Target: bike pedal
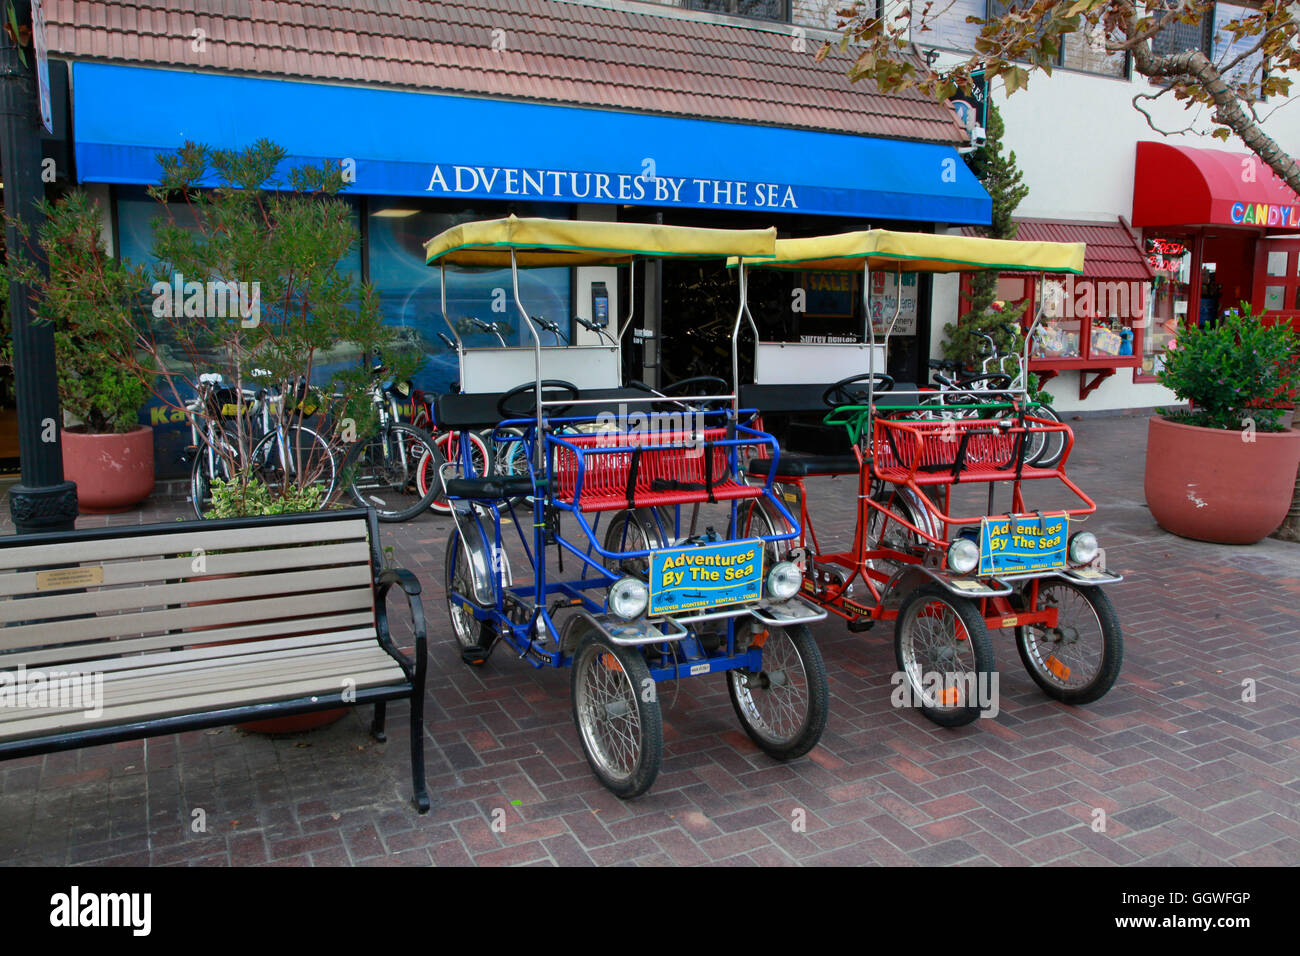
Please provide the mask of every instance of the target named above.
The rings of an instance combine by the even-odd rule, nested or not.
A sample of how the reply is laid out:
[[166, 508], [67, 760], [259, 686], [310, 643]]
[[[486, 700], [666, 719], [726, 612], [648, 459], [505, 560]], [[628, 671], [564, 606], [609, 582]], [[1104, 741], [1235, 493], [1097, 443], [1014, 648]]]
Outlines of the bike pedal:
[[474, 666], [480, 665], [486, 662], [488, 655], [488, 649], [478, 645], [462, 647], [461, 653], [462, 661], [467, 664]]
[[853, 620], [847, 622], [847, 628], [850, 632], [861, 633], [871, 630], [874, 626], [876, 621], [870, 618], [862, 618]]

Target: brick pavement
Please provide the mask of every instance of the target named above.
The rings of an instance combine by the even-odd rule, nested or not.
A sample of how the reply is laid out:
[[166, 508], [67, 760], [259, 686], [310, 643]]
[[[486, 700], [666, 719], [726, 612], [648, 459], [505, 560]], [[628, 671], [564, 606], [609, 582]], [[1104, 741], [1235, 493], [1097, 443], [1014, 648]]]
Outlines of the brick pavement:
[[[738, 727], [720, 677], [662, 688], [666, 743], [663, 769], [651, 793], [631, 803], [610, 796], [589, 773], [572, 724], [567, 672], [536, 671], [499, 649], [484, 669], [462, 666], [448, 628], [441, 572], [447, 521], [430, 516], [383, 530], [399, 561], [421, 576], [432, 634], [426, 729], [431, 812], [422, 818], [411, 809], [403, 707], [391, 705], [388, 744], [370, 741], [360, 712], [310, 735], [271, 738], [224, 728], [0, 763], [0, 864], [195, 865], [617, 864], [1142, 865], [1297, 864], [1300, 852], [1300, 546], [1271, 540], [1248, 548], [1220, 547], [1173, 538], [1155, 527], [1142, 501], [1145, 419], [1124, 417], [1073, 422], [1079, 439], [1071, 473], [1100, 501], [1093, 528], [1127, 582], [1109, 589], [1127, 638], [1124, 671], [1109, 696], [1083, 709], [1047, 700], [1024, 673], [1008, 634], [993, 635], [1003, 678], [1000, 716], [948, 731], [888, 704], [893, 634], [886, 626], [855, 636], [833, 619], [813, 628], [828, 665], [833, 701], [821, 745], [801, 761], [778, 765], [758, 751]], [[824, 529], [844, 521], [852, 498], [845, 483], [829, 487]], [[183, 504], [154, 500], [145, 510], [113, 521], [166, 520], [183, 511]], [[191, 832], [192, 812], [206, 811], [207, 832]], [[1257, 701], [1240, 701], [1245, 679], [1256, 681]], [[1091, 828], [1098, 808], [1106, 813], [1105, 833]]]

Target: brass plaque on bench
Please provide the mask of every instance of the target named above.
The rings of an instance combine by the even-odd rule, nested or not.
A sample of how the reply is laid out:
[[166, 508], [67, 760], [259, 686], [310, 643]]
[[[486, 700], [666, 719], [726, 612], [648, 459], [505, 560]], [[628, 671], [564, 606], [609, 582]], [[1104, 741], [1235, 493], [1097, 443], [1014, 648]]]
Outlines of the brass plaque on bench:
[[38, 572], [36, 576], [36, 588], [41, 591], [103, 585], [103, 566], [94, 567], [81, 567], [60, 569]]

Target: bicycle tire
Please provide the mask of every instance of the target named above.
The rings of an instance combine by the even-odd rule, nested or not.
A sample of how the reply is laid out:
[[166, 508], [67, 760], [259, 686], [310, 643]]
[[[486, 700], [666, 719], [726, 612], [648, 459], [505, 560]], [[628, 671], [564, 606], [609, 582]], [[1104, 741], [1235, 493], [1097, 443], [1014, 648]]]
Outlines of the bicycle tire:
[[[302, 436], [307, 436], [305, 446], [313, 449], [308, 467], [315, 468], [318, 462], [322, 470], [322, 481], [316, 482], [324, 485], [320, 501], [321, 508], [327, 505], [333, 496], [337, 485], [338, 470], [335, 455], [327, 440], [313, 429], [300, 425], [292, 425], [284, 428], [285, 444], [289, 451], [291, 468], [297, 468], [303, 461], [302, 455], [297, 451]], [[278, 461], [280, 450], [277, 431], [269, 431], [259, 440], [251, 452], [251, 459], [263, 482], [274, 496], [277, 489], [277, 482], [283, 482], [283, 477], [276, 478], [276, 471], [283, 475], [285, 469]]]
[[[433, 443], [427, 432], [407, 424], [391, 423], [368, 439], [357, 442], [349, 452], [344, 467], [348, 480], [348, 494], [360, 506], [374, 509], [379, 520], [385, 522], [400, 522], [410, 520], [428, 509], [441, 487], [440, 483], [432, 484], [421, 496], [416, 489], [417, 475], [421, 467], [426, 467], [424, 456], [432, 456], [436, 467], [440, 464], [441, 452]], [[394, 461], [391, 452], [394, 440], [402, 449], [402, 461]], [[415, 502], [398, 505], [392, 500], [397, 494], [415, 498]]]

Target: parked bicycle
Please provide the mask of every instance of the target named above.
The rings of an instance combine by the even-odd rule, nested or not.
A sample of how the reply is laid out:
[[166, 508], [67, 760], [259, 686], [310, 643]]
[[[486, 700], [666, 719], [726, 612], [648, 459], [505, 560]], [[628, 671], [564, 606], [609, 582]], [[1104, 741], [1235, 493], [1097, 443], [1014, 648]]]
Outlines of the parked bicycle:
[[444, 494], [440, 477], [443, 453], [426, 430], [402, 420], [402, 405], [410, 399], [413, 390], [409, 382], [384, 381], [385, 366], [377, 360], [371, 369], [376, 378], [369, 393], [378, 421], [368, 435], [352, 442], [343, 467], [348, 493], [357, 504], [375, 509], [379, 520], [387, 522], [407, 521], [422, 513]]
[[[187, 405], [192, 433], [191, 503], [197, 517], [208, 517], [212, 510], [212, 490], [216, 481], [227, 482], [246, 469], [275, 495], [288, 483], [319, 485], [322, 504], [334, 494], [337, 476], [336, 460], [328, 442], [320, 433], [300, 421], [316, 412], [303, 407], [314, 400], [305, 383], [298, 383], [288, 390], [292, 421], [286, 420], [286, 390], [278, 385], [238, 389], [225, 383], [220, 373], [203, 373], [200, 377], [197, 397]], [[242, 448], [250, 448], [246, 460]]]

